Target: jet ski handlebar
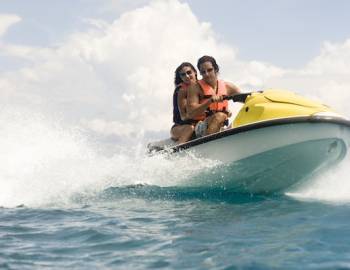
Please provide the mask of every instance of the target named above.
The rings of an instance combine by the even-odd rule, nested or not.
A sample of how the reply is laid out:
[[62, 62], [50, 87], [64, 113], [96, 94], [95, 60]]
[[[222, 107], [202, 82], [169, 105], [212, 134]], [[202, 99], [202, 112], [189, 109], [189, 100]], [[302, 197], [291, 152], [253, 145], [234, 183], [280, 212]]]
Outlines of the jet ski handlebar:
[[224, 100], [233, 100], [231, 101], [236, 102], [245, 103], [246, 98], [254, 92], [247, 92], [249, 93], [245, 93], [237, 94], [233, 96], [226, 96], [225, 95]]
[[[236, 94], [232, 96], [225, 96], [224, 95], [223, 100], [233, 100], [231, 101], [235, 102], [245, 103], [246, 98], [253, 93], [255, 93], [253, 92], [246, 92], [248, 93], [244, 93]], [[204, 96], [204, 98], [211, 98], [211, 96], [207, 95], [209, 96]], [[255, 91], [255, 92], [259, 92], [261, 93], [264, 91]]]

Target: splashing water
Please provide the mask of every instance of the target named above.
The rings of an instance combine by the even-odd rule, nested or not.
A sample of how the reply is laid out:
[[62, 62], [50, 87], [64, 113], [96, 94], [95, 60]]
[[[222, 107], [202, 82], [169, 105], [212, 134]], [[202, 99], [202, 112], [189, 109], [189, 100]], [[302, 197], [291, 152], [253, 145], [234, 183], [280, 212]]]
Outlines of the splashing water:
[[152, 157], [148, 157], [133, 147], [129, 148], [125, 147], [112, 156], [106, 156], [100, 150], [98, 144], [89, 142], [80, 130], [75, 128], [64, 128], [58, 121], [54, 122], [40, 114], [29, 112], [22, 109], [7, 108], [3, 110], [0, 119], [0, 125], [2, 129], [0, 135], [0, 146], [2, 150], [0, 156], [0, 206], [33, 205], [37, 206], [48, 204], [69, 203], [71, 196], [77, 193], [82, 194], [92, 194], [113, 186], [131, 185], [140, 183], [152, 185], [167, 186], [179, 183], [203, 167], [208, 166], [206, 162], [198, 162], [195, 157], [187, 157], [172, 159], [160, 155]]
[[293, 192], [287, 194], [298, 199], [305, 200], [318, 200], [337, 204], [339, 203], [344, 204], [350, 203], [350, 188], [349, 173], [349, 169], [348, 165], [350, 161], [348, 156], [340, 165], [314, 178], [313, 181], [307, 183], [299, 188]]

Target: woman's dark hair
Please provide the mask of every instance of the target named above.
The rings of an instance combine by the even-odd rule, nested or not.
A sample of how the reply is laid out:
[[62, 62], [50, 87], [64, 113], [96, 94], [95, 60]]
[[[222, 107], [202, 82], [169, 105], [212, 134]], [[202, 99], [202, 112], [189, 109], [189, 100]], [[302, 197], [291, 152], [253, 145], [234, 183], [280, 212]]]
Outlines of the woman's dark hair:
[[211, 56], [209, 56], [205, 55], [198, 59], [197, 66], [198, 70], [200, 70], [200, 65], [206, 62], [211, 62], [213, 67], [215, 71], [215, 72], [219, 72], [219, 68], [218, 64], [217, 64], [215, 59]]
[[183, 82], [182, 78], [181, 80], [180, 72], [183, 67], [190, 67], [193, 71], [195, 73], [196, 81], [197, 79], [197, 71], [193, 65], [191, 63], [187, 62], [183, 62], [181, 65], [176, 68], [175, 73], [175, 78], [174, 82], [175, 86], [176, 86]]

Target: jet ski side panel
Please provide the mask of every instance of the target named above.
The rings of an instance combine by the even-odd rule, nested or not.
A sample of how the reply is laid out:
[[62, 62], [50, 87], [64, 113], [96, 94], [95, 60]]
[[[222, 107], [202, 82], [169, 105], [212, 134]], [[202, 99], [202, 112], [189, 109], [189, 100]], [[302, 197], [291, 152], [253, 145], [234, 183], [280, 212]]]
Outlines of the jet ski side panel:
[[219, 188], [232, 191], [256, 194], [285, 192], [292, 187], [302, 183], [314, 174], [323, 170], [337, 163], [343, 159], [347, 151], [344, 141], [336, 138], [329, 138], [298, 143], [280, 147], [227, 164], [222, 164], [214, 168], [200, 174], [190, 179], [186, 184], [190, 186], [213, 188]]
[[191, 147], [175, 154], [193, 156], [204, 162], [209, 162], [211, 160], [219, 166], [206, 170], [182, 183], [186, 186], [208, 187], [228, 189], [239, 192], [262, 193], [270, 193], [286, 191], [287, 189], [303, 182], [314, 174], [338, 163], [345, 157], [350, 141], [350, 128], [339, 124], [327, 123], [296, 123], [287, 125], [272, 126], [245, 132], [221, 138]]

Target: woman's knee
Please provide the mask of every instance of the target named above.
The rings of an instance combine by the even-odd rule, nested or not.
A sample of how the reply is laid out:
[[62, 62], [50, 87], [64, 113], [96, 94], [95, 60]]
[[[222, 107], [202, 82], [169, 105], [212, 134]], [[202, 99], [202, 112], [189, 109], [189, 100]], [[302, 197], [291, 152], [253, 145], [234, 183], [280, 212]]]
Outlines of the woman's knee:
[[181, 134], [182, 133], [181, 126], [173, 126], [170, 131], [170, 134], [172, 139], [177, 140]]

